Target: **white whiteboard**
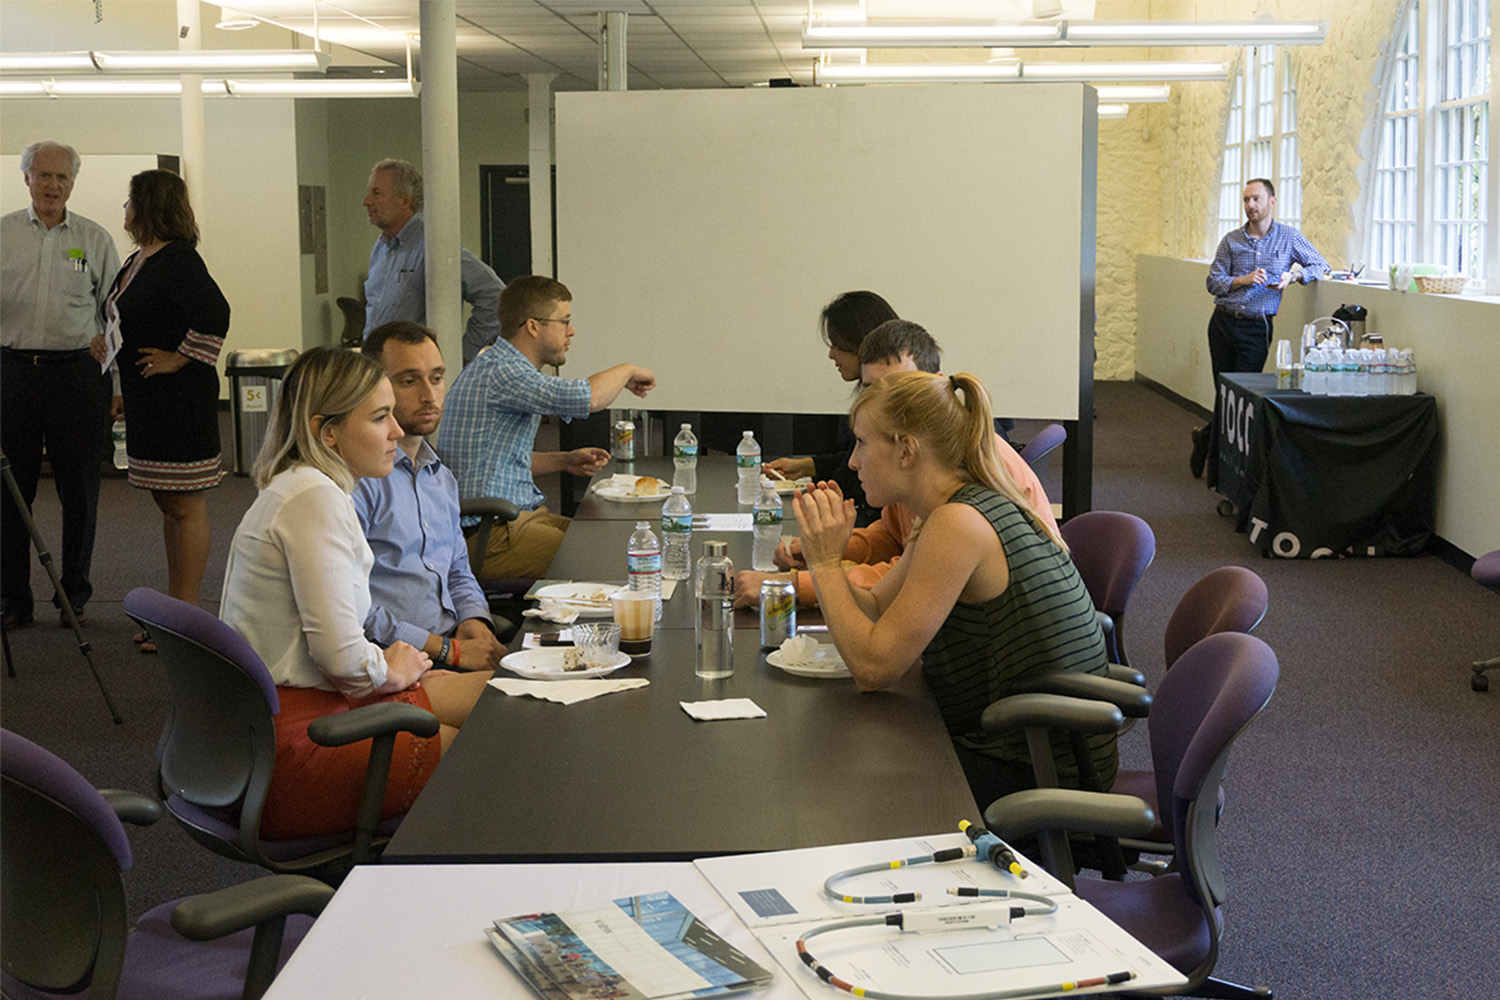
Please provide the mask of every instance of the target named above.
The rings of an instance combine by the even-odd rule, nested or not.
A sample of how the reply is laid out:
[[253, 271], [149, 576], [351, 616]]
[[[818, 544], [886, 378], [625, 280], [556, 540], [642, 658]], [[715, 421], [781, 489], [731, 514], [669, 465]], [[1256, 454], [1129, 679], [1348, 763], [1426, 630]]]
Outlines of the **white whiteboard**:
[[975, 371], [991, 391], [997, 413], [1024, 418], [1075, 419], [1079, 409], [1080, 317], [1092, 313], [1094, 203], [1092, 119], [1083, 84], [559, 93], [557, 97], [558, 277], [573, 291], [578, 328], [565, 373], [577, 377], [625, 360], [653, 367], [660, 386], [645, 403], [653, 409], [843, 413], [850, 401], [817, 334], [821, 307], [840, 292], [865, 288], [883, 295], [902, 317], [924, 324], [942, 346], [944, 371]]

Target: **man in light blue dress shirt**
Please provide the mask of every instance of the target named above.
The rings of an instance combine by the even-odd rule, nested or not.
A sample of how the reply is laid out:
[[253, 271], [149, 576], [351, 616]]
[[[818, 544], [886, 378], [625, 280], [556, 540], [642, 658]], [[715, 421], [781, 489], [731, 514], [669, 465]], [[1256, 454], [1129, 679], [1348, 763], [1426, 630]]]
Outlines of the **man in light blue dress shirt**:
[[[1215, 298], [1215, 309], [1207, 328], [1213, 376], [1223, 372], [1260, 372], [1264, 367], [1273, 334], [1273, 317], [1278, 312], [1283, 290], [1293, 281], [1306, 284], [1323, 276], [1330, 270], [1325, 260], [1299, 230], [1274, 220], [1276, 192], [1269, 179], [1252, 179], [1246, 184], [1242, 196], [1246, 225], [1229, 233], [1220, 241], [1206, 280], [1207, 289]], [[1202, 474], [1210, 445], [1210, 427], [1194, 429], [1190, 469], [1196, 478]]]
[[467, 670], [494, 670], [505, 651], [493, 630], [486, 599], [471, 570], [460, 523], [457, 481], [424, 438], [436, 430], [443, 412], [446, 368], [434, 334], [424, 326], [406, 320], [376, 327], [366, 339], [363, 352], [383, 365], [391, 381], [395, 399], [394, 414], [403, 431], [393, 472], [383, 479], [360, 479], [352, 496], [356, 511], [375, 558], [370, 577], [371, 609], [364, 626], [367, 638], [385, 647], [400, 639], [428, 653], [435, 665]]
[[[0, 442], [28, 509], [36, 496], [44, 450], [50, 463], [62, 513], [61, 586], [80, 621], [93, 590], [89, 577], [95, 537], [101, 463], [110, 408], [111, 384], [89, 352], [91, 340], [104, 331], [103, 305], [121, 264], [112, 238], [102, 226], [66, 209], [81, 163], [71, 146], [45, 140], [28, 146], [21, 154], [21, 169], [31, 196], [31, 206], [0, 218], [0, 422]], [[0, 491], [0, 601], [7, 630], [33, 622], [33, 600], [30, 582], [31, 544], [22, 514], [7, 491]], [[64, 612], [58, 623], [69, 625]]]
[[550, 277], [530, 275], [515, 278], [502, 294], [500, 308], [501, 338], [460, 373], [449, 393], [448, 417], [437, 432], [437, 449], [455, 470], [462, 498], [497, 497], [511, 501], [522, 511], [518, 518], [491, 531], [487, 553], [470, 553], [484, 577], [537, 578], [545, 576], [570, 520], [547, 512], [534, 477], [563, 472], [589, 478], [607, 462], [610, 454], [601, 448], [581, 448], [558, 453], [533, 450], [541, 417], [549, 414], [569, 421], [609, 407], [625, 389], [643, 398], [656, 382], [651, 370], [632, 364], [620, 364], [583, 378], [566, 378], [541, 372], [543, 365], [563, 366], [573, 333], [571, 292]]
[[[422, 176], [411, 163], [396, 159], [384, 159], [373, 167], [364, 203], [370, 222], [382, 231], [372, 250], [365, 287], [366, 307], [365, 338], [379, 325], [401, 319], [425, 324], [425, 247]], [[463, 357], [466, 362], [493, 343], [499, 331], [498, 302], [504, 284], [494, 271], [465, 248], [460, 247], [462, 299], [472, 307], [463, 339]]]

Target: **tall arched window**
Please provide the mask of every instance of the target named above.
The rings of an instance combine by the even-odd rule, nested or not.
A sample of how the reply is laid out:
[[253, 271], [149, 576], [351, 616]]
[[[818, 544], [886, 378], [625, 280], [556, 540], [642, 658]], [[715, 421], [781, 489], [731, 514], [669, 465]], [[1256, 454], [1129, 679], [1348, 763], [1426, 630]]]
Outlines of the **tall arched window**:
[[1409, 0], [1396, 24], [1396, 39], [1382, 91], [1379, 142], [1371, 174], [1365, 241], [1369, 266], [1379, 270], [1396, 263], [1419, 261], [1439, 263], [1477, 280], [1485, 276], [1484, 244], [1487, 208], [1491, 25], [1489, 0]]
[[1260, 177], [1270, 178], [1277, 187], [1277, 219], [1293, 226], [1301, 226], [1301, 164], [1297, 136], [1297, 96], [1289, 55], [1271, 46], [1248, 47], [1230, 89], [1230, 105], [1226, 122], [1215, 241], [1244, 223], [1240, 198], [1246, 181]]

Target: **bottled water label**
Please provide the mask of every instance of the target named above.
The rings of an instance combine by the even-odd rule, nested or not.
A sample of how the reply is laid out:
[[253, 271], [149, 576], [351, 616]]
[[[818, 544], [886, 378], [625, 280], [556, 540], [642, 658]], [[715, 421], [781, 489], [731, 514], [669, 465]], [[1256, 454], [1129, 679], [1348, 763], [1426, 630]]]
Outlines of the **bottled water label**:
[[696, 459], [698, 452], [698, 447], [696, 444], [688, 445], [674, 444], [674, 459]]
[[779, 508], [758, 508], [753, 511], [753, 524], [757, 526], [780, 526], [783, 521], [783, 511]]
[[642, 580], [660, 573], [662, 560], [660, 551], [648, 553], [630, 553], [627, 560], [628, 572], [633, 584], [638, 579]]
[[692, 519], [691, 514], [677, 515], [668, 515], [664, 513], [662, 517], [662, 530], [667, 533], [677, 533], [686, 534], [691, 532], [692, 526]]
[[760, 466], [760, 452], [755, 452], [748, 454], [737, 454], [736, 460], [738, 469], [748, 469]]

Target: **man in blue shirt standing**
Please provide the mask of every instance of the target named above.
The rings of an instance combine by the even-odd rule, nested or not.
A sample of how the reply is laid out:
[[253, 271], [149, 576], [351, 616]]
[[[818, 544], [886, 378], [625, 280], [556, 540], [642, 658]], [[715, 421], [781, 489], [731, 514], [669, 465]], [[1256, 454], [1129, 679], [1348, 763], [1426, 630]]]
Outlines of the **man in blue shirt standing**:
[[[1215, 297], [1215, 308], [1207, 329], [1212, 369], [1215, 377], [1221, 372], [1260, 372], [1264, 367], [1273, 333], [1273, 319], [1279, 308], [1282, 292], [1293, 280], [1308, 284], [1330, 270], [1324, 258], [1296, 228], [1274, 221], [1275, 189], [1270, 179], [1250, 179], [1242, 194], [1246, 225], [1227, 234], [1219, 244], [1206, 280], [1207, 290]], [[1202, 475], [1210, 442], [1210, 428], [1206, 425], [1193, 431], [1193, 449], [1189, 466], [1195, 478]]]
[[541, 372], [542, 365], [563, 366], [574, 333], [570, 290], [550, 277], [532, 275], [515, 278], [501, 294], [499, 312], [501, 335], [494, 345], [465, 367], [454, 382], [449, 397], [449, 414], [438, 431], [437, 449], [456, 471], [462, 498], [496, 497], [512, 501], [522, 512], [516, 520], [492, 530], [487, 553], [470, 553], [484, 577], [544, 577], [571, 519], [548, 513], [534, 477], [561, 472], [589, 478], [609, 460], [605, 449], [587, 447], [565, 452], [543, 452], [532, 450], [542, 415], [579, 419], [610, 406], [624, 389], [642, 398], [656, 385], [653, 372], [635, 364], [619, 364], [581, 379], [565, 378]]
[[[382, 324], [399, 319], [425, 324], [425, 255], [422, 176], [411, 163], [397, 159], [383, 159], [372, 170], [364, 203], [370, 222], [382, 231], [372, 250], [365, 287], [366, 307], [365, 337]], [[463, 338], [463, 357], [466, 362], [494, 341], [499, 331], [497, 309], [503, 283], [493, 270], [464, 247], [460, 247], [462, 299], [473, 307]]]
[[505, 651], [493, 630], [485, 597], [472, 572], [460, 523], [457, 481], [424, 438], [436, 430], [443, 412], [446, 368], [434, 334], [428, 328], [409, 321], [398, 321], [375, 328], [366, 339], [362, 352], [382, 365], [391, 381], [395, 399], [394, 414], [403, 431], [393, 472], [383, 479], [360, 478], [353, 493], [354, 506], [375, 558], [370, 577], [371, 608], [363, 629], [370, 640], [386, 647], [399, 639], [427, 652], [435, 665], [468, 670], [493, 670]]

